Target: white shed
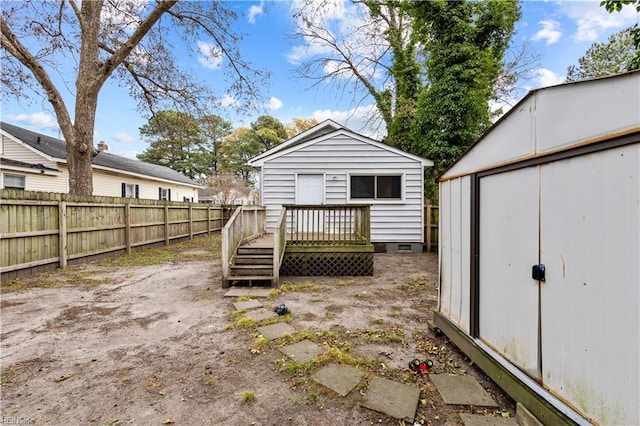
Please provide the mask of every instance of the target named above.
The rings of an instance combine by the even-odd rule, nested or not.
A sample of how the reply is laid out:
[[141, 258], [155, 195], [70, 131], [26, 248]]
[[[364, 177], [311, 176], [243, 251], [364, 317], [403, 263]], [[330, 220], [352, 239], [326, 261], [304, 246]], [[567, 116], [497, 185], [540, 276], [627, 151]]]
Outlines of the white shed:
[[384, 245], [387, 251], [408, 250], [421, 252], [424, 240], [423, 221], [423, 192], [424, 168], [434, 165], [431, 161], [407, 153], [354, 132], [331, 120], [327, 120], [250, 160], [248, 164], [260, 170], [261, 204], [267, 207], [267, 231], [272, 232], [284, 204], [371, 204], [371, 241], [375, 244]]
[[615, 76], [555, 86], [530, 92], [439, 178], [440, 204], [440, 291], [436, 325], [507, 391], [545, 424], [564, 422], [633, 425], [640, 423], [640, 71]]

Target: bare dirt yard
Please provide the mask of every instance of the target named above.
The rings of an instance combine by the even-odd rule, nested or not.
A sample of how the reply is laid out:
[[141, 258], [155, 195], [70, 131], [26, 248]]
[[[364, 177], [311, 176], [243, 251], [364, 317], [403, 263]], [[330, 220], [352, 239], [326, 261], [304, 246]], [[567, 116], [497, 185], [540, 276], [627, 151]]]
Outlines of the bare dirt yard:
[[[283, 277], [283, 286], [261, 302], [270, 309], [284, 302], [292, 313], [274, 320], [290, 322], [297, 333], [272, 342], [258, 335], [255, 323], [236, 310], [220, 285], [219, 235], [168, 246], [2, 283], [0, 378], [2, 423], [56, 425], [372, 425], [398, 425], [404, 423], [360, 406], [366, 397], [367, 385], [374, 376], [390, 378], [422, 389], [415, 423], [451, 426], [459, 423], [458, 413], [474, 413], [498, 417], [515, 416], [515, 404], [459, 352], [445, 337], [436, 337], [426, 326], [437, 303], [437, 255], [430, 253], [402, 255], [376, 254], [374, 277]], [[498, 410], [447, 406], [428, 379], [415, 376], [407, 367], [412, 358], [433, 359], [435, 373], [469, 374], [477, 379], [499, 404]], [[361, 384], [344, 398], [316, 383], [311, 376], [319, 367], [332, 361], [358, 367], [364, 374]], [[278, 347], [308, 338], [325, 348], [325, 354], [305, 365], [285, 359]]]

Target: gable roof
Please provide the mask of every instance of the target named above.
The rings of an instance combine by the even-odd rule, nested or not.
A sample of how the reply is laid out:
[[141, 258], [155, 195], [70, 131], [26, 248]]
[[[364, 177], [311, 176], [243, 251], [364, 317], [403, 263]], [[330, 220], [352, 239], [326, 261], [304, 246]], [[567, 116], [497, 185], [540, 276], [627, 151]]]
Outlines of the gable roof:
[[254, 167], [260, 167], [267, 161], [316, 143], [322, 141], [341, 135], [347, 136], [351, 138], [377, 147], [419, 162], [425, 167], [434, 166], [432, 161], [403, 151], [350, 130], [332, 120], [328, 119], [273, 148], [249, 160], [247, 164]]
[[[640, 104], [638, 96], [640, 85], [640, 69], [629, 72], [558, 84], [531, 90], [507, 112], [503, 115], [471, 145], [449, 166], [440, 173], [436, 179], [441, 182], [458, 176], [471, 174], [471, 170], [464, 164], [473, 154], [487, 163], [476, 169], [493, 167], [499, 163], [519, 161], [526, 157], [545, 155], [549, 153], [541, 150], [536, 146], [517, 158], [488, 159], [485, 151], [481, 154], [480, 150], [494, 138], [498, 138], [497, 134], [509, 125], [517, 125], [519, 119], [518, 115], [526, 114], [526, 124], [531, 130], [524, 129], [517, 139], [521, 139], [525, 136], [532, 137], [536, 145], [540, 139], [540, 129], [553, 128], [554, 139], [558, 140], [554, 150], [567, 149], [573, 145], [585, 145], [599, 142], [604, 138], [609, 138], [613, 134], [619, 135], [638, 132], [640, 128]], [[578, 95], [587, 95], [593, 92], [605, 93], [609, 96], [600, 98], [598, 102], [585, 102], [583, 98], [579, 101], [575, 100]], [[565, 140], [560, 135], [560, 125], [565, 129], [571, 129], [571, 133], [575, 140]], [[604, 118], [603, 111], [614, 111], [617, 119], [615, 124]], [[586, 134], [593, 131], [596, 122], [602, 124], [602, 133]], [[539, 99], [544, 96], [550, 96], [544, 105]], [[553, 122], [545, 121], [545, 115], [553, 117]], [[550, 109], [554, 105], [553, 113], [545, 111]]]
[[[94, 157], [92, 164], [97, 168], [117, 171], [122, 173], [140, 175], [175, 182], [192, 186], [201, 187], [201, 185], [178, 172], [168, 167], [153, 164], [135, 160], [102, 151]], [[0, 122], [0, 127], [2, 131], [9, 135], [17, 142], [22, 144], [26, 147], [43, 155], [52, 161], [57, 161], [66, 163], [66, 145], [65, 141], [32, 131], [4, 122]]]

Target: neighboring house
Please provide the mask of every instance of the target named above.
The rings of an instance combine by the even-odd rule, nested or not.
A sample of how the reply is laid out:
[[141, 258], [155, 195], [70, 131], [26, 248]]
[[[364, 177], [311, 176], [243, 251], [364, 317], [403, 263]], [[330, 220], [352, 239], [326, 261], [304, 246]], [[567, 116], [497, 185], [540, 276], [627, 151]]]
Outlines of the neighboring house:
[[568, 418], [580, 424], [640, 425], [640, 71], [610, 77], [565, 84], [532, 91], [506, 114], [480, 140], [439, 177], [440, 199], [440, 298], [435, 323], [499, 384], [545, 424], [565, 424]]
[[199, 189], [198, 199], [200, 203], [208, 203], [220, 205], [253, 205], [258, 203], [256, 191], [252, 188], [231, 188], [225, 191], [220, 191], [214, 188], [206, 187]]
[[396, 251], [400, 250], [421, 251], [424, 240], [423, 223], [423, 192], [424, 168], [434, 165], [431, 161], [407, 153], [354, 132], [332, 121], [327, 120], [284, 142], [280, 145], [250, 160], [248, 164], [260, 170], [260, 184], [261, 204], [267, 207], [267, 231], [272, 232], [284, 204], [371, 204], [371, 240], [379, 250]]
[[[56, 192], [67, 193], [69, 189], [65, 141], [27, 130], [2, 121], [0, 129], [0, 187], [21, 189], [33, 191]], [[202, 186], [170, 168], [134, 160], [108, 153], [106, 144], [102, 141], [97, 147], [102, 151], [93, 159], [93, 195], [179, 201], [198, 202], [198, 190]]]

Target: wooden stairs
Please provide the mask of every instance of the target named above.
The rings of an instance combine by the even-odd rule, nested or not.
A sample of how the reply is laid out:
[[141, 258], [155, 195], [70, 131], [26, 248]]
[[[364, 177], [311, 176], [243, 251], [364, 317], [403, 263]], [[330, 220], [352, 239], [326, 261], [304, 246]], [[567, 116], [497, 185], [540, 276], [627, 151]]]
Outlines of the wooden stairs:
[[238, 247], [237, 251], [231, 262], [230, 267], [229, 282], [238, 281], [249, 281], [249, 282], [262, 280], [267, 281], [274, 281], [273, 237], [266, 233], [266, 235], [243, 244]]

